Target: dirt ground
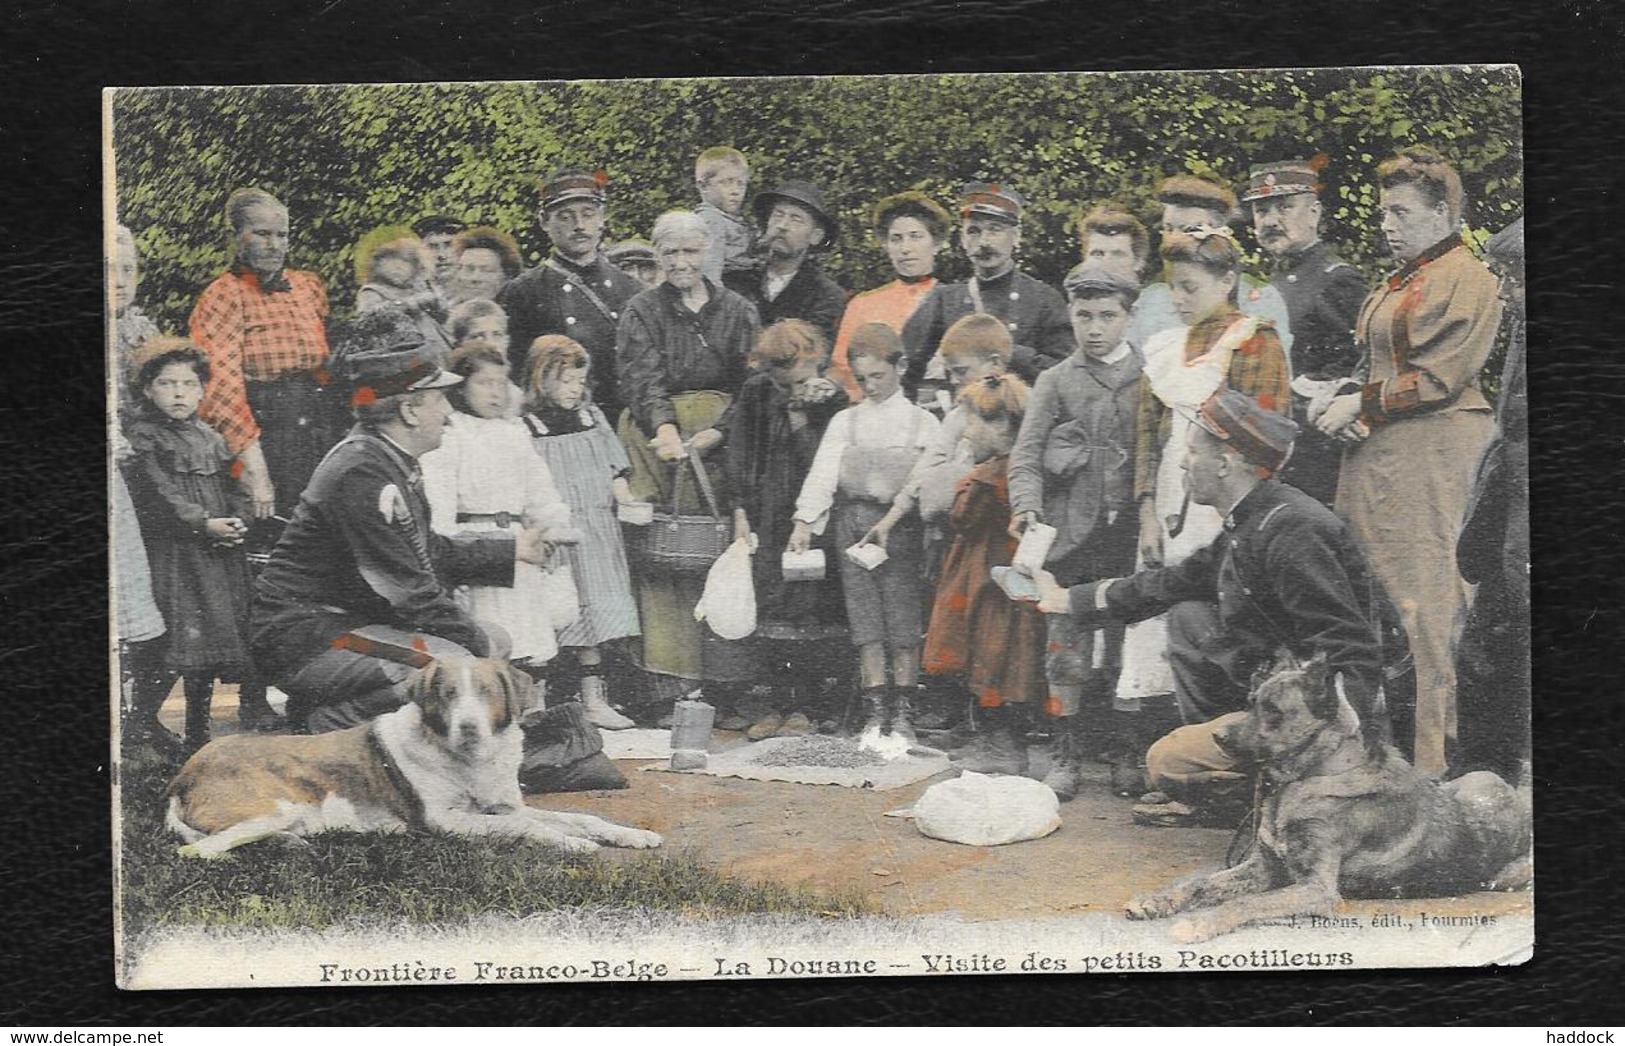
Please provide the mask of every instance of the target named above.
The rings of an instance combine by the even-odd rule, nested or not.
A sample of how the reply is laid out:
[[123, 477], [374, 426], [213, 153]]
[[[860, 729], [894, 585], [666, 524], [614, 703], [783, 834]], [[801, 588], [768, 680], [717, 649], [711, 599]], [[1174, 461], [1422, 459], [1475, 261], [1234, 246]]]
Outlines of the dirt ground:
[[[717, 869], [740, 877], [860, 893], [880, 912], [895, 917], [952, 912], [967, 920], [1027, 919], [1121, 910], [1130, 898], [1202, 868], [1217, 867], [1223, 860], [1231, 832], [1196, 828], [1162, 829], [1133, 825], [1129, 800], [1111, 794], [1104, 764], [1087, 764], [1089, 781], [1073, 801], [1060, 805], [1062, 827], [1043, 839], [998, 847], [973, 847], [926, 838], [906, 819], [882, 815], [909, 805], [944, 775], [898, 789], [883, 791], [648, 771], [660, 762], [625, 760], [617, 762], [629, 782], [629, 789], [533, 797], [532, 805], [590, 813], [662, 833], [669, 849], [691, 848]], [[1531, 902], [1529, 894], [1481, 894], [1428, 905], [1432, 910], [1494, 913], [1526, 911]], [[236, 728], [235, 688], [221, 688], [212, 709], [216, 737]], [[177, 693], [161, 716], [170, 729], [180, 730], [183, 706]], [[717, 731], [712, 752], [748, 743], [741, 735]], [[1369, 905], [1349, 904], [1346, 910], [1359, 912]]]

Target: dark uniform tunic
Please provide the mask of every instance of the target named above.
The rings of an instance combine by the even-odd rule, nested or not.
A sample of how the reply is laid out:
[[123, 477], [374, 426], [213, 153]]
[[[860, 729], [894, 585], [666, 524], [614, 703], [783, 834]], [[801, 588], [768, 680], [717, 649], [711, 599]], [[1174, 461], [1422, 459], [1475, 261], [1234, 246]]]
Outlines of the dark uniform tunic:
[[763, 328], [783, 319], [801, 319], [817, 327], [824, 336], [826, 345], [833, 345], [848, 298], [847, 291], [824, 273], [810, 260], [805, 260], [776, 297], [769, 299], [765, 292], [765, 274], [756, 270], [736, 270], [723, 276], [725, 286], [742, 296], [755, 305]]
[[[1366, 562], [1348, 528], [1329, 510], [1304, 493], [1275, 481], [1264, 481], [1232, 508], [1217, 539], [1176, 566], [1146, 571], [1109, 583], [1103, 611], [1095, 609], [1097, 582], [1071, 589], [1071, 614], [1088, 624], [1147, 619], [1183, 603], [1198, 602], [1216, 608], [1202, 629], [1171, 636], [1170, 655], [1181, 683], [1190, 682], [1204, 692], [1192, 695], [1206, 718], [1245, 708], [1252, 672], [1270, 663], [1282, 645], [1301, 658], [1324, 652], [1330, 673], [1344, 673], [1346, 698], [1368, 722], [1381, 678], [1382, 652], [1373, 615], [1375, 588]], [[1170, 633], [1179, 633], [1177, 615], [1170, 619]]]
[[[1293, 336], [1289, 354], [1292, 374], [1320, 381], [1350, 376], [1361, 359], [1354, 337], [1354, 325], [1369, 287], [1360, 271], [1337, 257], [1323, 241], [1302, 250], [1279, 260], [1270, 281], [1286, 302]], [[1309, 423], [1307, 416], [1308, 398], [1293, 394], [1293, 416], [1300, 428], [1291, 459], [1281, 473], [1281, 478], [1330, 506], [1335, 498], [1342, 446]]]
[[[513, 584], [515, 539], [501, 534], [464, 534], [449, 538], [432, 532], [417, 461], [387, 439], [358, 427], [320, 463], [255, 586], [252, 615], [254, 659], [282, 687], [313, 661], [330, 652], [335, 637], [367, 625], [385, 625], [411, 634], [444, 639], [482, 657], [490, 649], [483, 631], [453, 599], [451, 587], [460, 584], [503, 586]], [[353, 695], [333, 692], [317, 699], [326, 702]]]
[[495, 300], [508, 314], [511, 349], [509, 354], [513, 379], [522, 389], [528, 386], [528, 354], [531, 343], [541, 335], [561, 333], [585, 347], [591, 360], [590, 382], [593, 399], [613, 424], [624, 405], [618, 390], [616, 339], [620, 318], [628, 301], [645, 288], [634, 278], [621, 271], [599, 255], [587, 266], [578, 266], [554, 254], [547, 263], [527, 271], [505, 285]]
[[[983, 311], [1006, 323], [1014, 346], [1009, 363], [1012, 370], [1031, 385], [1039, 373], [1068, 357], [1075, 345], [1064, 297], [1057, 290], [1024, 273], [1015, 270], [992, 280], [977, 280]], [[908, 356], [905, 386], [915, 388], [949, 327], [959, 319], [978, 311], [968, 282], [939, 285], [921, 304], [905, 325], [901, 336]]]

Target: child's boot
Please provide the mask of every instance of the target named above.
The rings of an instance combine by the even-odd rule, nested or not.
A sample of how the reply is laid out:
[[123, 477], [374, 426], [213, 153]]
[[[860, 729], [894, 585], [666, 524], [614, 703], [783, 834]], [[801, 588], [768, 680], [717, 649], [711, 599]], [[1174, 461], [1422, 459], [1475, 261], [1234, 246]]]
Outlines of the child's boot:
[[912, 746], [919, 742], [912, 724], [913, 706], [913, 697], [919, 693], [918, 686], [893, 686], [889, 722], [889, 732], [902, 737]]
[[1084, 757], [1083, 715], [1075, 714], [1052, 719], [1050, 724], [1053, 731], [1048, 772], [1042, 782], [1054, 791], [1058, 799], [1065, 802], [1075, 797], [1082, 779], [1082, 765]]
[[982, 710], [989, 725], [986, 731], [986, 745], [979, 757], [974, 754], [961, 760], [957, 764], [962, 770], [986, 774], [1025, 775], [1029, 767], [1021, 706], [1006, 705]]
[[889, 685], [866, 687], [861, 693], [863, 707], [864, 723], [860, 733], [877, 732], [884, 732], [887, 724], [887, 716], [889, 700]]
[[599, 675], [586, 675], [580, 678], [580, 695], [588, 721], [598, 728], [608, 730], [621, 730], [630, 728], [635, 725], [633, 720], [617, 711], [607, 702], [605, 680]]
[[185, 700], [185, 745], [188, 752], [196, 751], [209, 741], [210, 722], [214, 681], [212, 675], [185, 676], [183, 685]]

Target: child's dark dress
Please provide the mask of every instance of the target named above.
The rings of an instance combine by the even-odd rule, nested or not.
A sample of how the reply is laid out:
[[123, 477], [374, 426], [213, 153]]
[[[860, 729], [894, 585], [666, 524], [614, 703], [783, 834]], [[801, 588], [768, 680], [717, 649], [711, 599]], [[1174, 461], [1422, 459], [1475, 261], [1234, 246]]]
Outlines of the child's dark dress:
[[249, 664], [247, 642], [249, 575], [243, 547], [216, 545], [205, 532], [206, 519], [235, 516], [246, 520], [249, 512], [230, 474], [231, 460], [223, 438], [196, 416], [179, 422], [145, 406], [126, 431], [133, 453], [123, 468], [146, 542], [155, 598], [168, 626], [170, 668], [183, 673], [211, 670], [222, 674]]

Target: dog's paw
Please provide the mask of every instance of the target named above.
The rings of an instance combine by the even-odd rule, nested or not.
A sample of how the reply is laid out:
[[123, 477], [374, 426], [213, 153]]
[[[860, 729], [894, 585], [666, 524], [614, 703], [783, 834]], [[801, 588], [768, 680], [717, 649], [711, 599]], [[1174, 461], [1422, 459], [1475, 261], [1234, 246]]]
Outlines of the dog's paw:
[[597, 852], [600, 848], [599, 844], [591, 839], [579, 836], [563, 835], [550, 841], [568, 853], [579, 854], [589, 854]]
[[1125, 913], [1130, 920], [1150, 920], [1164, 918], [1178, 910], [1178, 899], [1164, 892], [1134, 898], [1127, 904]]
[[1217, 930], [1204, 918], [1197, 916], [1187, 916], [1176, 921], [1169, 927], [1168, 934], [1171, 940], [1179, 944], [1192, 944], [1206, 941], [1217, 935]]
[[222, 851], [208, 848], [199, 843], [181, 845], [176, 850], [177, 855], [187, 859], [202, 860], [223, 860], [230, 859], [231, 855], [230, 851]]
[[633, 829], [625, 829], [606, 841], [615, 847], [642, 849], [649, 848], [656, 848], [662, 845], [664, 839], [659, 834], [652, 831]]

